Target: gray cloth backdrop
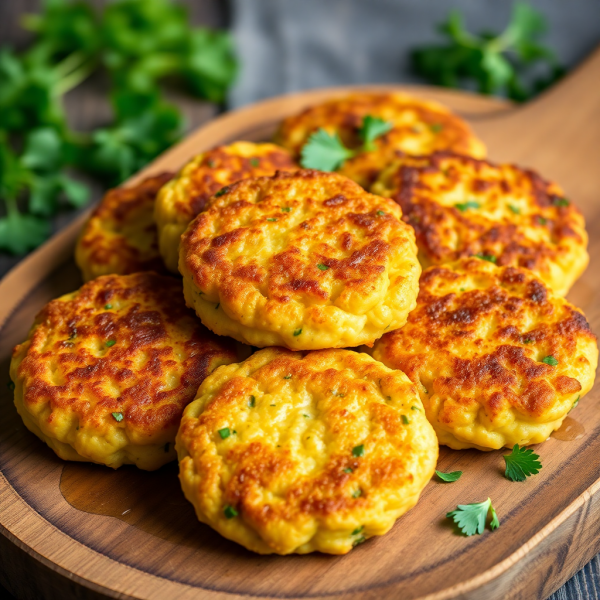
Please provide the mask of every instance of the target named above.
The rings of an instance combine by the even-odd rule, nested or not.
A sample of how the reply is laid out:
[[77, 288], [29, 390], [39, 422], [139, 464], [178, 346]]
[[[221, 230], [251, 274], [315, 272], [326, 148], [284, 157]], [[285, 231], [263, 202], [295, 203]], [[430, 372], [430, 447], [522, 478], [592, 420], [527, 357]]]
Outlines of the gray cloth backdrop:
[[[231, 0], [233, 30], [242, 62], [241, 76], [230, 97], [230, 106], [238, 107], [266, 97], [308, 88], [359, 83], [422, 82], [410, 72], [409, 50], [415, 46], [440, 40], [434, 25], [444, 20], [449, 10], [455, 6], [463, 12], [470, 30], [502, 30], [508, 20], [512, 3], [504, 0], [296, 0]], [[588, 54], [600, 41], [600, 0], [533, 0], [532, 4], [541, 10], [548, 18], [549, 30], [545, 40], [554, 49], [565, 66], [572, 67]], [[600, 559], [597, 555], [588, 565], [552, 596], [551, 600], [571, 600], [598, 599], [600, 588]]]

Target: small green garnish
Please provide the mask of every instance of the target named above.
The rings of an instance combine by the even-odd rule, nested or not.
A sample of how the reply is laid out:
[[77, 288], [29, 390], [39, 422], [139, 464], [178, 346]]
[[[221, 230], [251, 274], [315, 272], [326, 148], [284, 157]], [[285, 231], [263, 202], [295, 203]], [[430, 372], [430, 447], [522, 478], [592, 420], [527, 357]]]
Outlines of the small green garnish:
[[352, 546], [355, 547], [365, 542], [366, 540], [367, 539], [363, 536], [360, 537], [355, 540], [354, 539]]
[[553, 200], [553, 204], [558, 207], [563, 207], [568, 206], [570, 205], [570, 201], [566, 198], [555, 197]]
[[364, 530], [364, 526], [361, 526], [352, 531], [351, 535], [356, 535], [360, 534]]
[[580, 399], [580, 396], [578, 396], [574, 402], [569, 412], [575, 408], [578, 404]]
[[556, 366], [560, 363], [559, 362], [554, 356], [550, 355], [545, 357], [542, 360], [542, 362], [550, 366]]
[[444, 482], [455, 482], [460, 478], [463, 473], [462, 471], [456, 471], [447, 473], [441, 472], [436, 470], [435, 472], [438, 477]]
[[111, 347], [116, 344], [116, 340], [110, 340], [105, 343], [106, 347]]
[[117, 422], [121, 422], [122, 421], [124, 417], [122, 413], [120, 412], [113, 412], [111, 413], [113, 417]]
[[351, 493], [353, 498], [357, 498], [361, 496], [362, 494], [362, 490], [358, 489]]
[[303, 414], [303, 417], [305, 418], [309, 418], [311, 417], [307, 414]]
[[534, 342], [534, 340], [529, 338], [525, 339], [524, 339], [522, 343], [527, 344], [535, 343]]
[[254, 157], [253, 157], [249, 159], [250, 165], [255, 168], [260, 166], [260, 161], [258, 158]]
[[231, 506], [227, 504], [224, 508], [224, 514], [228, 520], [229, 519], [235, 518], [239, 514], [237, 510]]
[[248, 406], [252, 408], [253, 407], [255, 407], [255, 403], [256, 399], [254, 395], [251, 395], [248, 402]]
[[359, 138], [363, 141], [363, 146], [362, 151], [372, 151], [376, 148], [374, 141], [379, 137], [390, 131], [393, 127], [393, 123], [370, 115], [368, 115], [363, 118], [362, 124], [358, 131]]
[[292, 375], [290, 374], [287, 375], [283, 377], [286, 381], [287, 380], [291, 379]]
[[473, 255], [476, 257], [482, 260], [484, 260], [495, 264], [497, 262], [497, 258], [495, 256], [486, 254], [480, 252]]
[[230, 429], [227, 427], [226, 427], [219, 430], [218, 431], [219, 434], [222, 439], [224, 439], [228, 438], [231, 434]]
[[169, 452], [170, 447], [170, 443], [166, 443], [164, 447], [164, 452], [167, 453]]
[[469, 209], [476, 209], [480, 208], [480, 204], [478, 202], [474, 201], [465, 201], [465, 202], [454, 204], [455, 208], [456, 208], [462, 212], [464, 212]]
[[14, 382], [10, 381], [6, 383], [9, 390], [13, 391], [15, 390], [15, 386]]
[[433, 133], [438, 133], [442, 131], [444, 126], [438, 123], [435, 123], [430, 125], [430, 128]]
[[353, 469], [351, 467], [347, 467], [343, 469], [343, 472], [348, 474], [353, 472]]
[[376, 212], [377, 216], [384, 216], [386, 214], [385, 211], [379, 210]]
[[420, 408], [416, 406], [411, 406], [411, 410], [420, 411]]
[[219, 197], [229, 192], [229, 187], [225, 186], [215, 193], [215, 197]]
[[107, 310], [109, 310], [113, 308], [112, 304], [107, 304], [103, 307]]
[[341, 167], [346, 160], [354, 156], [355, 152], [345, 147], [337, 132], [333, 133], [329, 133], [324, 128], [320, 128], [310, 135], [306, 144], [302, 147], [300, 164], [305, 168], [321, 170], [322, 171], [333, 171]]
[[211, 159], [208, 159], [206, 162], [207, 166], [210, 168], [214, 168], [215, 166], [215, 161]]
[[291, 207], [283, 207], [281, 208], [282, 212], [290, 213], [289, 212], [291, 211]]
[[302, 328], [300, 328], [296, 330], [293, 333], [293, 334], [296, 338], [298, 336], [302, 333]]
[[451, 519], [457, 524], [463, 535], [467, 536], [471, 536], [475, 534], [482, 534], [485, 528], [488, 513], [491, 514], [490, 528], [492, 531], [498, 528], [500, 524], [497, 514], [491, 502], [490, 497], [486, 501], [479, 503], [475, 503], [464, 505], [458, 505], [456, 510], [447, 513], [446, 517]]
[[319, 270], [324, 271], [328, 270], [330, 267], [324, 264], [320, 263], [317, 266]]
[[410, 420], [408, 416], [404, 415], [401, 415], [401, 419], [403, 423], [403, 424], [407, 425], [410, 424]]
[[364, 446], [362, 443], [361, 445], [355, 446], [352, 451], [352, 455], [355, 457], [360, 457], [364, 456], [365, 451]]
[[539, 216], [538, 219], [538, 223], [543, 226], [547, 224], [547, 219], [543, 217]]
[[270, 222], [276, 222], [279, 220], [276, 218], [267, 218], [266, 220]]
[[525, 481], [527, 477], [538, 473], [542, 466], [539, 460], [540, 457], [530, 449], [520, 448], [516, 443], [512, 450], [511, 454], [503, 456], [506, 464], [505, 477], [514, 482], [520, 482]]
[[520, 208], [515, 205], [511, 204], [508, 204], [509, 209], [515, 214], [517, 214], [517, 215], [521, 213]]

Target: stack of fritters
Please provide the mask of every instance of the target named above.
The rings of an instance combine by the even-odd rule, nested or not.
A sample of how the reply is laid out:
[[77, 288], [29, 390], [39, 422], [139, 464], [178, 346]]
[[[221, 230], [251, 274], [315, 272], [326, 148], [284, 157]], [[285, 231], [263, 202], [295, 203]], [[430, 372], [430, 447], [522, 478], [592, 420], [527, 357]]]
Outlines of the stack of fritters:
[[[17, 408], [27, 426], [63, 458], [155, 469], [179, 455], [181, 484], [200, 520], [257, 553], [344, 553], [371, 536], [384, 534], [418, 499], [435, 468], [439, 444], [485, 450], [544, 441], [593, 385], [599, 353], [583, 313], [561, 298], [587, 266], [587, 237], [582, 216], [559, 188], [529, 170], [484, 161], [485, 148], [460, 118], [437, 104], [402, 95], [362, 93], [327, 102], [284, 120], [275, 137], [276, 144], [238, 142], [196, 155], [176, 176], [165, 174], [107, 194], [84, 229], [75, 254], [87, 284], [79, 291], [54, 301], [39, 313], [27, 341], [16, 348], [11, 367]], [[320, 128], [338, 136], [348, 148], [360, 149], [359, 128], [367, 116], [385, 122], [385, 132], [340, 165], [337, 173], [301, 169], [302, 148]], [[182, 279], [138, 271], [180, 272]], [[342, 349], [363, 346], [367, 352]]]

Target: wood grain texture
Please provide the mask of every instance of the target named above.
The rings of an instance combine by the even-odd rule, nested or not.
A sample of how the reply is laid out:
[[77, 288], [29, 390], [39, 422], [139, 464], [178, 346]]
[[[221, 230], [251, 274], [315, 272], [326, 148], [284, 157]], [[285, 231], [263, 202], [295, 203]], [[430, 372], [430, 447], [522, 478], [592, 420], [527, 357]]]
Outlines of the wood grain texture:
[[[79, 286], [79, 278], [70, 256], [79, 224], [75, 224], [25, 261], [0, 284], [0, 429], [0, 531], [32, 558], [41, 576], [48, 578], [49, 599], [61, 588], [53, 574], [81, 584], [76, 597], [93, 598], [102, 593], [110, 597], [155, 599], [272, 598], [429, 599], [466, 598], [545, 598], [600, 550], [600, 420], [598, 387], [582, 401], [572, 415], [586, 432], [569, 443], [553, 438], [538, 447], [544, 466], [542, 473], [520, 484], [504, 479], [502, 452], [453, 451], [442, 448], [439, 467], [443, 471], [464, 470], [462, 480], [452, 485], [431, 481], [416, 508], [402, 518], [387, 536], [372, 539], [344, 557], [319, 555], [282, 557], [253, 555], [198, 523], [179, 490], [174, 469], [169, 466], [157, 473], [142, 473], [126, 467], [116, 473], [94, 465], [65, 465], [24, 428], [12, 406], [10, 392], [6, 386], [10, 347], [23, 339], [36, 311], [49, 299]], [[347, 90], [314, 91], [271, 100], [215, 120], [149, 166], [148, 172], [178, 167], [185, 159], [204, 148], [239, 137], [255, 140], [270, 136], [279, 118], [315, 101]], [[594, 330], [600, 330], [600, 284], [593, 269], [600, 259], [600, 221], [597, 201], [570, 191], [588, 217], [592, 266], [574, 287], [570, 298], [585, 310]], [[441, 100], [479, 125], [495, 121], [497, 136], [503, 136], [503, 121], [519, 113], [496, 101], [454, 92], [414, 88], [412, 92]], [[491, 496], [502, 520], [499, 530], [468, 538], [456, 535], [445, 514], [458, 504], [483, 500]], [[482, 135], [497, 157], [519, 147], [518, 136], [499, 144], [491, 126]], [[583, 138], [574, 131], [569, 152], [592, 152], [590, 146], [576, 146]], [[581, 172], [562, 184], [567, 188], [587, 174]], [[530, 116], [528, 132], [535, 131], [535, 115]], [[540, 153], [553, 141], [542, 139]], [[549, 177], [554, 165], [548, 161]]]

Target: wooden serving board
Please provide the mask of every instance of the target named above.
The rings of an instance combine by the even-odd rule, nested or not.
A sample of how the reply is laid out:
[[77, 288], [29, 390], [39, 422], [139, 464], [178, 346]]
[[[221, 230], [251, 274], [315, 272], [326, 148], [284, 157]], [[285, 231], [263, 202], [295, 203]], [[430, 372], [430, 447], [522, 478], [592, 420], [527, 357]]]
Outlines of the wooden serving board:
[[[310, 555], [281, 557], [253, 555], [198, 523], [178, 486], [176, 464], [148, 474], [127, 466], [115, 471], [100, 466], [63, 462], [23, 427], [13, 405], [7, 386], [11, 346], [23, 340], [36, 312], [50, 299], [77, 288], [81, 282], [71, 256], [80, 221], [62, 232], [22, 263], [0, 283], [0, 481], [0, 557], [6, 585], [20, 598], [135, 598], [139, 599], [330, 598], [358, 599], [543, 598], [550, 594], [600, 550], [600, 421], [598, 385], [576, 408], [563, 430], [536, 449], [544, 465], [540, 474], [520, 484], [504, 479], [502, 452], [451, 451], [442, 447], [439, 469], [465, 471], [459, 483], [430, 482], [416, 508], [400, 519], [388, 535], [368, 541], [345, 556]], [[492, 155], [539, 167], [548, 177], [557, 177], [586, 214], [590, 233], [592, 264], [569, 297], [585, 310], [595, 330], [600, 332], [600, 282], [595, 276], [600, 260], [599, 165], [590, 170], [600, 142], [598, 89], [594, 100], [580, 96], [583, 82], [600, 80], [600, 54], [596, 54], [581, 70], [536, 102], [521, 109], [497, 100], [430, 88], [408, 88], [418, 96], [440, 100], [470, 120], [490, 148]], [[349, 88], [312, 91], [270, 100], [215, 119], [156, 161], [143, 173], [177, 169], [188, 157], [208, 147], [238, 139], [269, 139], [279, 119], [309, 104], [348, 92]], [[458, 504], [485, 500], [489, 495], [498, 511], [502, 526], [497, 531], [467, 538], [457, 535], [445, 514]], [[577, 111], [584, 103], [588, 121]]]

